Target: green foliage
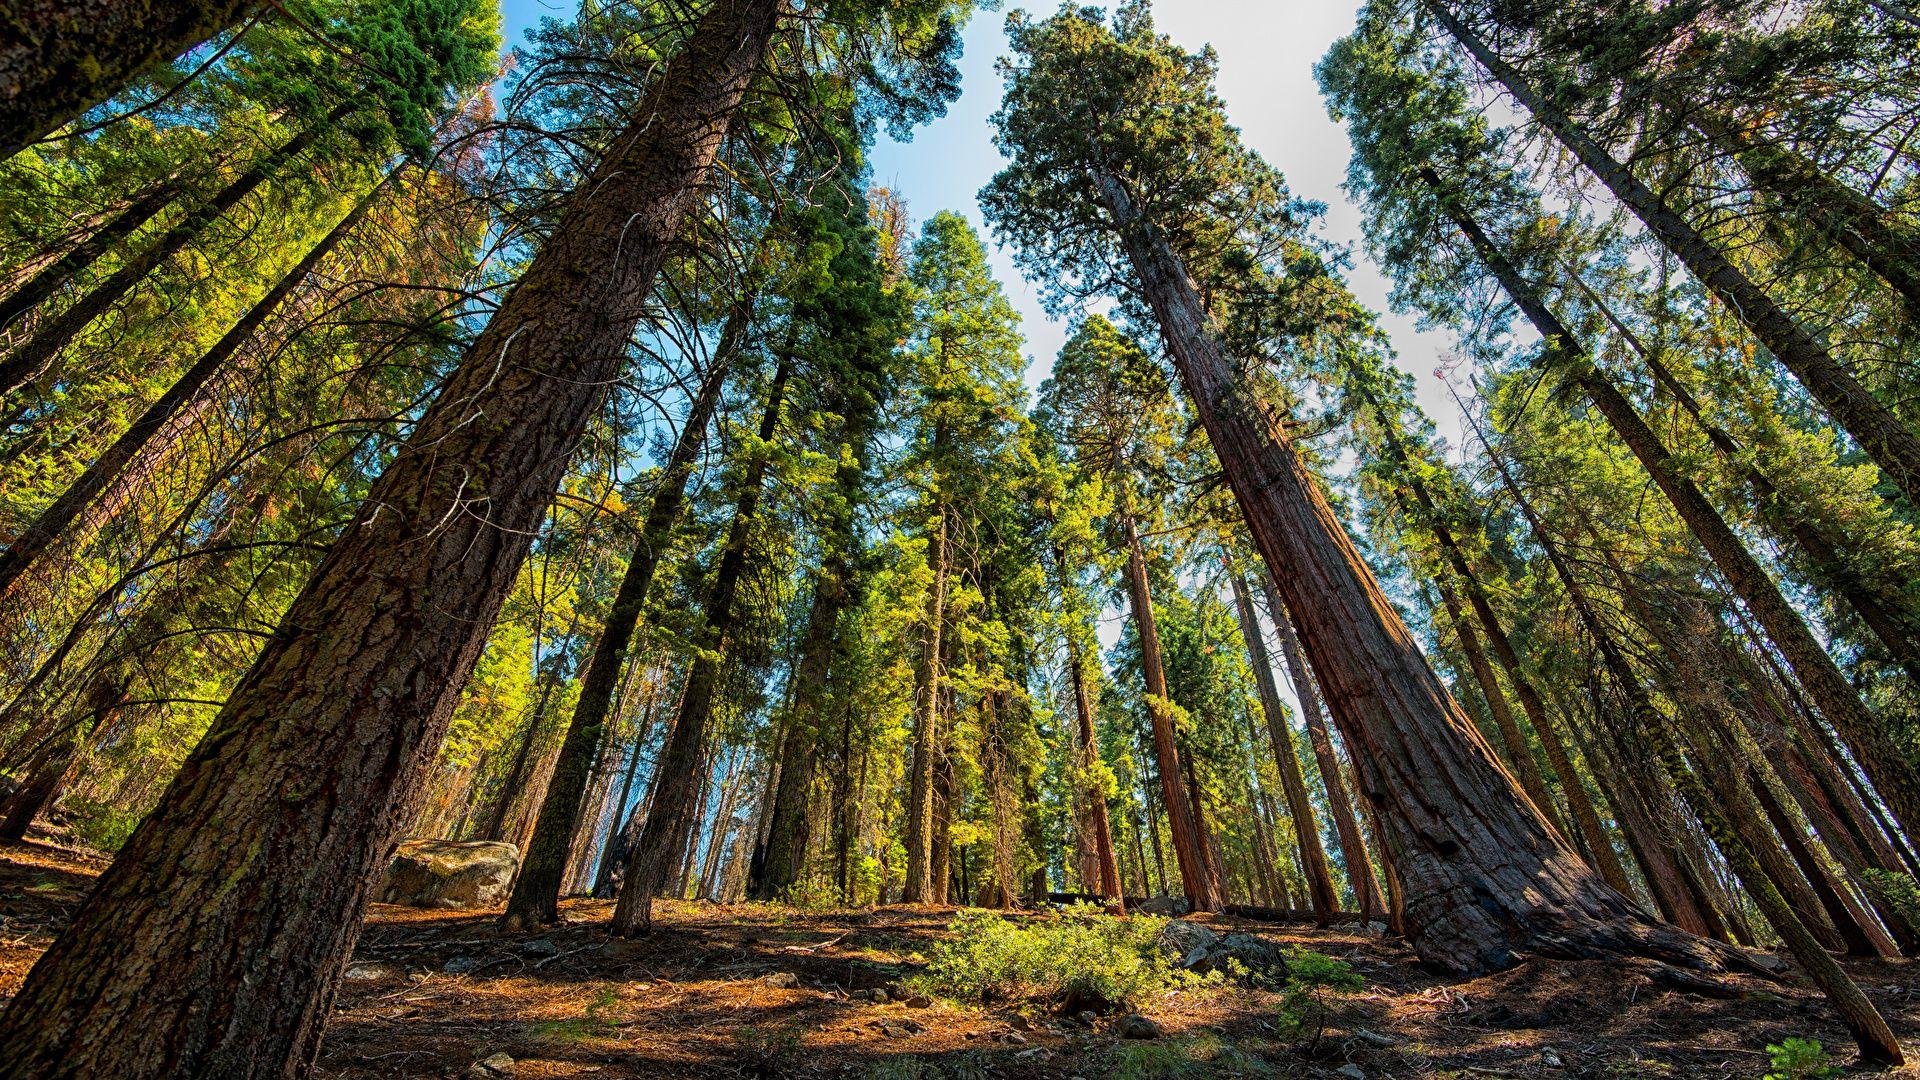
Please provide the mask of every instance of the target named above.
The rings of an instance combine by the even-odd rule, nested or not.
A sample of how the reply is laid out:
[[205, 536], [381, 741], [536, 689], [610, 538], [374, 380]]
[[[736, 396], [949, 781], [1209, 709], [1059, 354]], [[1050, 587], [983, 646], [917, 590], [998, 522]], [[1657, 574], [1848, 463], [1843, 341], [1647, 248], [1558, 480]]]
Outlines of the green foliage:
[[1246, 1078], [1272, 1076], [1274, 1071], [1262, 1060], [1213, 1035], [1204, 1035], [1194, 1038], [1118, 1043], [1108, 1056], [1106, 1080], [1185, 1080], [1189, 1078]]
[[1281, 1027], [1288, 1037], [1299, 1039], [1309, 1051], [1318, 1043], [1334, 1013], [1332, 999], [1334, 995], [1359, 990], [1365, 982], [1346, 961], [1310, 950], [1296, 950], [1288, 953], [1288, 966], [1278, 1018]]
[[73, 832], [80, 840], [89, 846], [106, 853], [117, 853], [145, 816], [145, 808], [128, 809], [109, 802], [76, 795], [67, 798], [62, 806], [74, 816]]
[[1148, 916], [1113, 917], [1091, 904], [1078, 904], [1054, 917], [1016, 921], [987, 911], [963, 911], [950, 927], [951, 937], [930, 949], [928, 969], [914, 979], [918, 986], [931, 993], [970, 1003], [1033, 999], [1056, 1004], [1073, 997], [1104, 1000], [1123, 1006], [1175, 988], [1182, 980], [1157, 942], [1166, 920]]
[[1781, 1042], [1766, 1046], [1771, 1067], [1761, 1080], [1821, 1080], [1838, 1074], [1841, 1070], [1830, 1063], [1829, 1056], [1817, 1040], [1789, 1037]]

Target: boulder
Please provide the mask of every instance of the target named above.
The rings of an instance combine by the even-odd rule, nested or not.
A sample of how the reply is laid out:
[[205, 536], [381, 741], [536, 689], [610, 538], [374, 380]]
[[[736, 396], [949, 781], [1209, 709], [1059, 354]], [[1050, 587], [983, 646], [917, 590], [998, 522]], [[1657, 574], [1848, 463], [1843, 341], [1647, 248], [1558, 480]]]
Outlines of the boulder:
[[1119, 1018], [1115, 1025], [1115, 1032], [1121, 1039], [1140, 1040], [1158, 1039], [1162, 1033], [1160, 1027], [1153, 1021], [1136, 1013]]
[[1251, 973], [1270, 975], [1282, 975], [1287, 967], [1282, 947], [1255, 935], [1236, 933], [1221, 936], [1203, 926], [1183, 920], [1172, 920], [1163, 927], [1159, 936], [1159, 945], [1172, 959], [1174, 966], [1200, 974], [1227, 969], [1229, 960], [1236, 961]]
[[1164, 896], [1155, 896], [1133, 906], [1133, 911], [1143, 914], [1170, 916], [1189, 914], [1190, 906], [1184, 898], [1176, 898]]
[[486, 906], [504, 902], [519, 862], [519, 851], [514, 845], [500, 842], [466, 842], [443, 840], [408, 840], [398, 845], [377, 896], [379, 902], [429, 908], [460, 909]]

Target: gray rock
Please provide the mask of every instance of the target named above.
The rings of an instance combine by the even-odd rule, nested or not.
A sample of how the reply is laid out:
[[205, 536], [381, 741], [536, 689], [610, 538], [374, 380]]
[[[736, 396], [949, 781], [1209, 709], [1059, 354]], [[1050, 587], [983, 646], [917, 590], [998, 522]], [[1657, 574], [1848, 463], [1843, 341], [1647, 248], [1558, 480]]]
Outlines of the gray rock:
[[536, 938], [520, 944], [519, 951], [523, 954], [529, 956], [551, 958], [560, 955], [563, 951], [560, 945], [546, 938]]
[[1350, 1080], [1366, 1080], [1366, 1073], [1359, 1067], [1352, 1064], [1346, 1064], [1335, 1070], [1337, 1074]]
[[1400, 1040], [1394, 1037], [1375, 1032], [1368, 1029], [1356, 1029], [1351, 1033], [1353, 1039], [1377, 1048], [1385, 1048], [1397, 1045]]
[[479, 968], [483, 962], [478, 958], [469, 956], [460, 956], [449, 959], [443, 966], [442, 971], [447, 974], [459, 975], [469, 973]]
[[343, 976], [345, 980], [353, 982], [372, 982], [394, 977], [397, 973], [387, 966], [374, 963], [354, 963], [346, 970]]
[[1150, 1019], [1137, 1014], [1130, 1014], [1120, 1018], [1115, 1025], [1115, 1032], [1121, 1039], [1147, 1040], [1160, 1038], [1162, 1033], [1160, 1027]]
[[515, 1060], [505, 1052], [497, 1052], [473, 1063], [469, 1068], [467, 1075], [478, 1078], [497, 1078], [510, 1077], [515, 1074]]
[[460, 909], [489, 906], [504, 901], [520, 860], [515, 845], [497, 842], [463, 842], [443, 840], [412, 840], [402, 842], [396, 849], [377, 897], [380, 902], [427, 908]]
[[1220, 947], [1220, 938], [1212, 931], [1195, 923], [1177, 919], [1167, 923], [1160, 931], [1158, 943], [1173, 959], [1175, 966], [1192, 971]]
[[1559, 1069], [1564, 1067], [1564, 1061], [1553, 1048], [1547, 1048], [1542, 1051], [1541, 1062], [1547, 1068]]
[[801, 984], [799, 977], [794, 972], [778, 972], [764, 977], [761, 982], [770, 987], [788, 989], [798, 989]]
[[1032, 1021], [1022, 1014], [1015, 1014], [1008, 1019], [1008, 1026], [1016, 1031], [1023, 1032], [1031, 1031], [1033, 1027]]
[[1182, 920], [1172, 920], [1162, 929], [1159, 940], [1161, 947], [1171, 956], [1176, 967], [1202, 974], [1227, 969], [1229, 960], [1236, 961], [1249, 972], [1268, 975], [1285, 972], [1286, 966], [1284, 949], [1268, 940], [1251, 934], [1233, 933], [1223, 937], [1200, 925]]
[[1158, 896], [1147, 899], [1132, 910], [1144, 914], [1171, 916], [1184, 915], [1190, 911], [1190, 906], [1185, 899], [1162, 896]]

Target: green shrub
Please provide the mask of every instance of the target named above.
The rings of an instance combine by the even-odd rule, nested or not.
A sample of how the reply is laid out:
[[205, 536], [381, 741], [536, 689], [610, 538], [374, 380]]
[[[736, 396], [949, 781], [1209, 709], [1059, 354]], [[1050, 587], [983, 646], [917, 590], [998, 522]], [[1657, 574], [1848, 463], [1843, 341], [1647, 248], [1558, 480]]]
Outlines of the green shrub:
[[143, 819], [143, 814], [119, 808], [108, 803], [81, 797], [73, 797], [65, 800], [63, 806], [73, 817], [72, 831], [75, 838], [93, 848], [106, 853], [117, 853]]
[[1360, 989], [1365, 983], [1346, 961], [1324, 954], [1307, 950], [1293, 950], [1288, 952], [1288, 965], [1278, 1019], [1282, 1030], [1289, 1038], [1298, 1038], [1309, 1051], [1317, 1044], [1332, 1017], [1331, 995]]
[[1264, 1077], [1273, 1073], [1263, 1061], [1214, 1036], [1203, 1035], [1195, 1038], [1116, 1044], [1109, 1056], [1105, 1080], [1217, 1080]]
[[963, 911], [950, 927], [952, 937], [931, 947], [927, 970], [910, 981], [925, 992], [968, 1003], [1031, 999], [1057, 1004], [1073, 1000], [1108, 1002], [1120, 1008], [1176, 986], [1190, 977], [1174, 969], [1156, 941], [1166, 920], [1149, 916], [1113, 917], [1091, 904], [1078, 904], [1054, 918], [1019, 923], [986, 911]]
[[1770, 1057], [1770, 1070], [1764, 1075], [1763, 1080], [1820, 1080], [1837, 1075], [1840, 1070], [1829, 1063], [1829, 1057], [1818, 1040], [1795, 1038], [1788, 1038], [1777, 1044], [1769, 1044], [1766, 1049]]

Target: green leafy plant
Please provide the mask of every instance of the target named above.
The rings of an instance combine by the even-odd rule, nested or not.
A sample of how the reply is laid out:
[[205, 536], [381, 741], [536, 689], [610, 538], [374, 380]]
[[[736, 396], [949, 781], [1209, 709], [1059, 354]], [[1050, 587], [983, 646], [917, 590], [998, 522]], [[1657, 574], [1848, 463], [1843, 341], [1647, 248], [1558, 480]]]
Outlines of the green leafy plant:
[[1830, 1063], [1828, 1055], [1818, 1040], [1790, 1037], [1777, 1044], [1770, 1044], [1766, 1047], [1770, 1060], [1770, 1068], [1761, 1080], [1820, 1080], [1837, 1075], [1840, 1069]]
[[610, 1037], [618, 1030], [618, 1021], [611, 1016], [619, 1002], [618, 992], [611, 986], [601, 986], [594, 992], [581, 1017], [563, 1020], [538, 1023], [532, 1026], [531, 1033], [535, 1038], [546, 1042], [567, 1044], [593, 1041]]
[[1203, 1035], [1196, 1038], [1141, 1042], [1124, 1042], [1116, 1045], [1108, 1056], [1106, 1080], [1185, 1080], [1189, 1078], [1250, 1078], [1271, 1075], [1271, 1070], [1260, 1059], [1213, 1035]]
[[1278, 1017], [1281, 1028], [1289, 1037], [1299, 1039], [1303, 1049], [1309, 1052], [1316, 1047], [1333, 1016], [1332, 995], [1359, 990], [1365, 982], [1346, 961], [1307, 949], [1288, 952], [1288, 969], [1282, 988], [1282, 999]]
[[1078, 904], [1054, 918], [1017, 922], [987, 911], [963, 911], [950, 928], [952, 937], [931, 947], [927, 969], [909, 982], [925, 992], [968, 1003], [1024, 999], [1042, 1000], [1057, 1005], [1073, 1002], [1103, 1002], [1119, 1008], [1181, 984], [1185, 973], [1175, 971], [1157, 941], [1165, 920], [1148, 916], [1113, 917], [1091, 904]]
[[87, 845], [106, 853], [116, 853], [130, 837], [145, 814], [106, 803], [80, 797], [66, 799], [64, 806], [73, 816], [73, 835]]

